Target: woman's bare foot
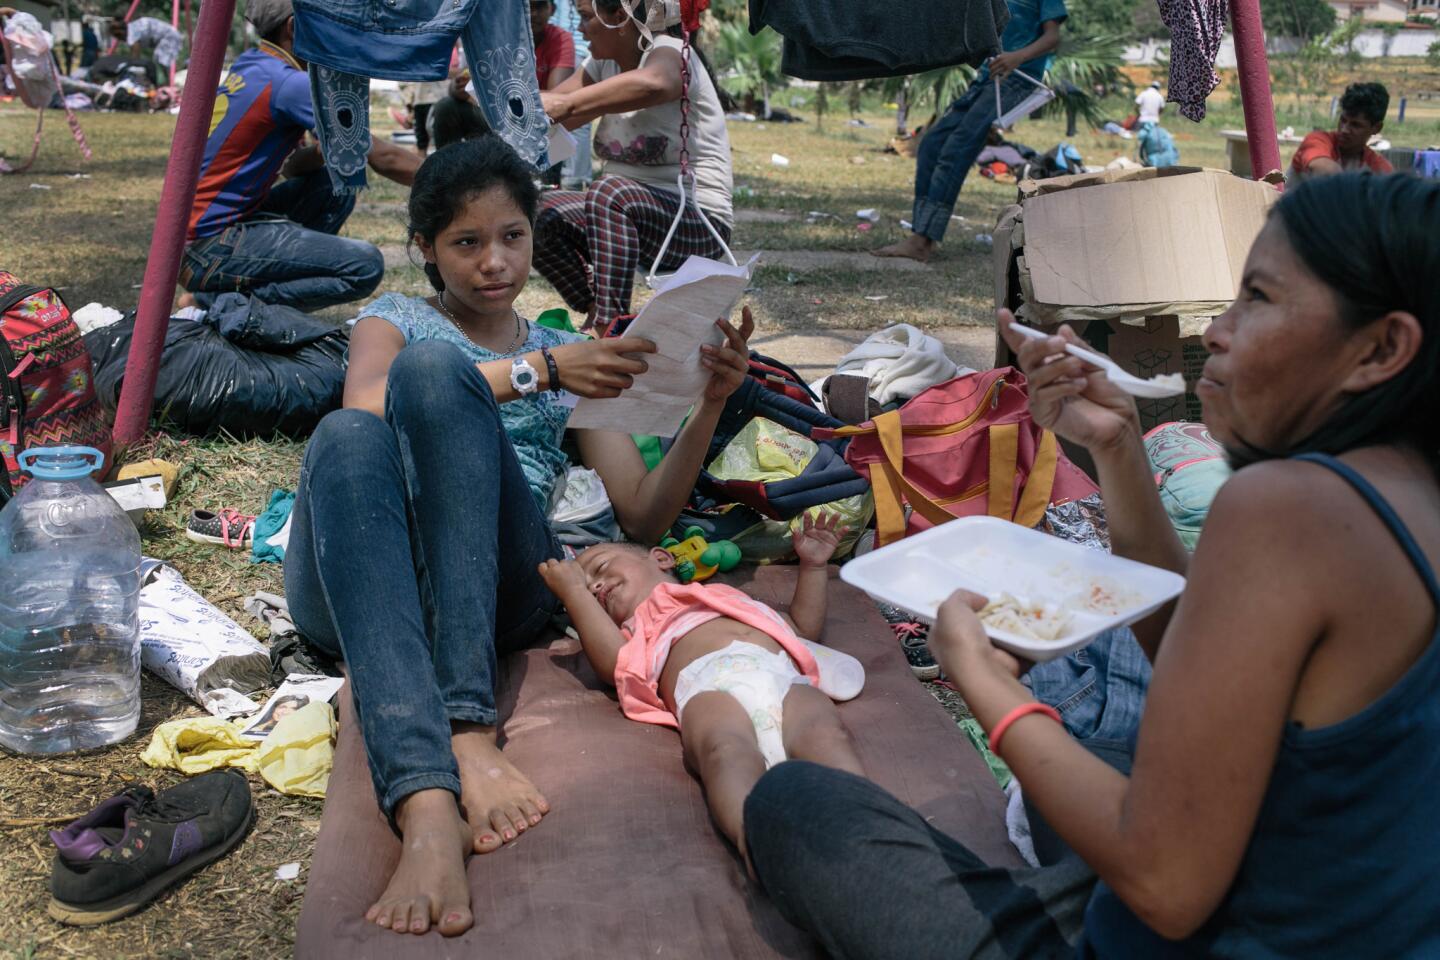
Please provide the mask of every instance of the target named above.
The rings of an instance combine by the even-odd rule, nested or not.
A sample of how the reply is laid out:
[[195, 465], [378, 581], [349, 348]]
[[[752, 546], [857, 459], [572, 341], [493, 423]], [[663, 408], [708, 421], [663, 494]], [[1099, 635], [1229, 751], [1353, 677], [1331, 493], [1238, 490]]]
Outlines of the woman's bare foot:
[[427, 788], [403, 798], [395, 815], [402, 834], [402, 856], [382, 896], [365, 913], [366, 920], [399, 933], [424, 934], [434, 925], [443, 936], [455, 936], [472, 927], [473, 921], [465, 863], [472, 847], [471, 831], [461, 816], [453, 795], [447, 790]]
[[538, 823], [551, 808], [541, 792], [506, 759], [497, 745], [497, 728], [476, 724], [452, 722], [452, 750], [459, 766], [462, 788], [461, 807], [473, 833], [473, 848], [476, 853], [492, 852]]
[[872, 251], [873, 255], [879, 257], [898, 257], [911, 259], [922, 263], [927, 262], [935, 245], [928, 237], [913, 233], [905, 239], [895, 244], [889, 245]]

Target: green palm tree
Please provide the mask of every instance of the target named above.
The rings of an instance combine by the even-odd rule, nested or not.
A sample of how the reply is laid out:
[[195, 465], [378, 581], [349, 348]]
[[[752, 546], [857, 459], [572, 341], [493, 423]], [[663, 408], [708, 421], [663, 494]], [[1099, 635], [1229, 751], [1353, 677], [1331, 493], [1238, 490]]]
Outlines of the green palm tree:
[[770, 115], [769, 97], [772, 88], [785, 86], [786, 79], [780, 68], [781, 63], [782, 41], [781, 36], [768, 27], [753, 36], [745, 24], [740, 22], [727, 22], [719, 26], [716, 55], [721, 87], [733, 96], [744, 99], [753, 106], [757, 101], [760, 105], [759, 114], [763, 119]]

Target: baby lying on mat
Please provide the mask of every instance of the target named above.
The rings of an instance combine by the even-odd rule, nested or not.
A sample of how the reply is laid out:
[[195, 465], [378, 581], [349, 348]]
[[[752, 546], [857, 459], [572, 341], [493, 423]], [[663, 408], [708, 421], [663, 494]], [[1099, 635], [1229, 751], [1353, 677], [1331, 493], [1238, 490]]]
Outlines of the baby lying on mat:
[[687, 765], [700, 776], [711, 812], [721, 829], [744, 855], [742, 812], [744, 799], [766, 768], [787, 758], [808, 760], [864, 776], [863, 769], [831, 698], [851, 699], [864, 682], [863, 669], [855, 658], [801, 639], [821, 635], [825, 619], [828, 563], [844, 531], [833, 514], [813, 520], [807, 515], [793, 541], [800, 565], [789, 617], [727, 585], [679, 584], [670, 552], [630, 544], [604, 544], [586, 549], [576, 560], [550, 560], [539, 567], [544, 580], [568, 610], [589, 661], [601, 679], [614, 685], [627, 718], [679, 728]]

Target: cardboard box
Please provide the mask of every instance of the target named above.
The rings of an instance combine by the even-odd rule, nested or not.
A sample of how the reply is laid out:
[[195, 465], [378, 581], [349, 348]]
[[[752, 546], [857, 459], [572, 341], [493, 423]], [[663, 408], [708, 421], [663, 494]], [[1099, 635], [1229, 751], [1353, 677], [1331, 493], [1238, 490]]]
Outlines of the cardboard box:
[[[1207, 356], [1200, 335], [1211, 318], [1226, 309], [1237, 292], [1247, 253], [1279, 193], [1265, 184], [1241, 180], [1226, 172], [1191, 168], [1110, 171], [1021, 183], [1021, 202], [1003, 212], [994, 231], [996, 307], [1010, 307], [1024, 323], [1050, 331], [1067, 321], [1091, 347], [1110, 356], [1137, 377], [1182, 372], [1190, 390], [1182, 397], [1137, 402], [1145, 429], [1168, 421], [1200, 418], [1200, 405], [1192, 390]], [[997, 333], [996, 366], [1013, 364], [1013, 356]]]

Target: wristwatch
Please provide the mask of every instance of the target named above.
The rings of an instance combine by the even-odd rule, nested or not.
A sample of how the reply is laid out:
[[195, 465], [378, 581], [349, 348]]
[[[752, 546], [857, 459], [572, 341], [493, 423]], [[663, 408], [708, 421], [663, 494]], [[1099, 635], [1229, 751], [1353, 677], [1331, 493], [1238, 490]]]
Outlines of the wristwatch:
[[513, 360], [510, 378], [510, 383], [517, 393], [524, 397], [537, 393], [539, 389], [539, 376], [534, 366], [522, 357], [517, 357]]

